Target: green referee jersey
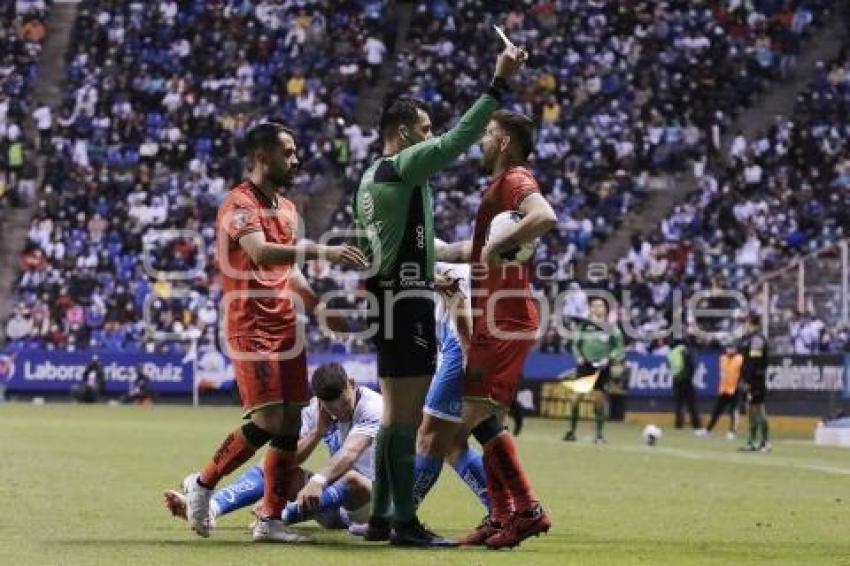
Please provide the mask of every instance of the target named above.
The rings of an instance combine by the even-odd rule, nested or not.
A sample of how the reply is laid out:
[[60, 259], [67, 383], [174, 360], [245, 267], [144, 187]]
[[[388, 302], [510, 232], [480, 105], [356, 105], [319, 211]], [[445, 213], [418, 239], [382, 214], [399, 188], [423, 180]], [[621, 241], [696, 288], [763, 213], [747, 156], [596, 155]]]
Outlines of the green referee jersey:
[[572, 349], [573, 353], [577, 360], [580, 357], [595, 365], [604, 359], [613, 360], [622, 360], [624, 356], [624, 340], [620, 329], [616, 326], [611, 326], [606, 330], [602, 330], [595, 324], [588, 322], [579, 322], [576, 326]]
[[[355, 197], [354, 216], [356, 229], [369, 235], [358, 238], [358, 245], [371, 262], [377, 262], [377, 278], [384, 281], [429, 283], [433, 281], [434, 251], [434, 231], [432, 193], [428, 180], [430, 176], [449, 165], [471, 146], [479, 140], [493, 112], [497, 109], [498, 100], [490, 94], [483, 94], [463, 116], [455, 127], [442, 135], [409, 147], [394, 155], [381, 157], [370, 166], [364, 174]], [[376, 248], [375, 242], [380, 242], [380, 253]]]
[[757, 379], [765, 379], [769, 363], [769, 343], [766, 337], [762, 334], [758, 332], [747, 334], [744, 339], [742, 345], [743, 360], [742, 369], [742, 377], [746, 383], [751, 383]]

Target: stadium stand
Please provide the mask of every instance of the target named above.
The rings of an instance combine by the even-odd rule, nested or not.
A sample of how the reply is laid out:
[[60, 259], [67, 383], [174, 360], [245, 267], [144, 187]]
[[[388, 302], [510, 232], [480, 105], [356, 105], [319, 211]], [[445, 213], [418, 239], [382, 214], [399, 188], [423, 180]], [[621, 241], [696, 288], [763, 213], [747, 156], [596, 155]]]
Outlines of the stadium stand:
[[[636, 235], [632, 248], [616, 269], [621, 280], [648, 287], [648, 291], [637, 295], [653, 299], [636, 305], [643, 310], [651, 307], [669, 319], [671, 290], [678, 287], [688, 296], [712, 284], [743, 292], [752, 300], [752, 307], [760, 311], [765, 308], [760, 284], [763, 275], [790, 265], [806, 254], [833, 246], [846, 236], [850, 198], [850, 129], [847, 118], [850, 89], [850, 44], [844, 45], [838, 58], [830, 63], [820, 62], [810, 85], [798, 98], [792, 117], [777, 116], [772, 126], [751, 140], [737, 134], [729, 149], [725, 165], [701, 177], [699, 190], [675, 208], [674, 213], [662, 222], [658, 233], [645, 240]], [[846, 349], [849, 329], [839, 326], [839, 286], [825, 297], [809, 303], [804, 310], [797, 310], [795, 300], [782, 305], [770, 300], [770, 317], [785, 334], [777, 344], [778, 350], [803, 354]], [[830, 261], [823, 259], [818, 267], [827, 271]], [[797, 294], [792, 284], [791, 295]]]
[[32, 1], [4, 2], [0, 8], [0, 77], [0, 176], [0, 209], [6, 206], [19, 206], [35, 197], [36, 170], [34, 166], [32, 152], [27, 150], [24, 129], [28, 115], [35, 109], [31, 95], [31, 87], [37, 75], [39, 58], [47, 31], [46, 20], [50, 2]]
[[[191, 330], [212, 340], [218, 291], [212, 254], [212, 225], [217, 204], [230, 184], [241, 177], [240, 139], [249, 123], [263, 117], [280, 118], [295, 127], [304, 150], [298, 190], [309, 193], [325, 169], [336, 166], [344, 149], [335, 143], [353, 110], [359, 88], [368, 81], [383, 56], [383, 35], [393, 28], [384, 20], [385, 2], [371, 0], [328, 3], [312, 1], [283, 5], [276, 2], [159, 2], [154, 9], [139, 1], [112, 2], [88, 0], [81, 2], [68, 59], [67, 98], [55, 112], [56, 127], [49, 146], [43, 193], [21, 259], [19, 310], [37, 320], [31, 331], [12, 341], [15, 348], [79, 349], [84, 347], [141, 350], [180, 348], [180, 344], [144, 334], [145, 298], [154, 289], [158, 294], [148, 313], [161, 337], [180, 336]], [[197, 266], [188, 282], [155, 281], [150, 275], [184, 270]], [[180, 228], [200, 234], [202, 240], [164, 235], [161, 231]]]
[[[166, 349], [180, 346], [143, 335], [144, 299], [156, 284], [152, 315], [160, 332], [182, 335], [190, 330], [213, 342], [217, 290], [211, 244], [214, 209], [224, 190], [240, 175], [239, 137], [257, 116], [277, 116], [296, 126], [307, 159], [298, 186], [306, 194], [328, 167], [344, 173], [349, 196], [332, 220], [337, 229], [350, 225], [350, 198], [355, 181], [376, 150], [375, 134], [349, 123], [359, 87], [373, 80], [391, 39], [383, 18], [386, 2], [345, 2], [328, 11], [323, 2], [301, 2], [298, 8], [282, 8], [273, 2], [161, 2], [154, 11], [141, 2], [82, 1], [69, 63], [69, 97], [57, 113], [42, 201], [22, 257], [21, 309], [41, 313], [37, 330], [16, 341], [16, 347]], [[799, 2], [682, 1], [621, 3], [606, 0], [539, 2], [526, 14], [509, 2], [447, 2], [417, 2], [407, 50], [397, 56], [394, 90], [413, 93], [431, 102], [437, 132], [453, 122], [483, 85], [471, 71], [497, 55], [488, 30], [501, 21], [514, 39], [532, 48], [531, 72], [509, 105], [535, 117], [540, 127], [534, 168], [560, 219], [559, 229], [538, 248], [538, 258], [557, 261], [555, 281], [538, 283], [549, 294], [570, 289], [579, 308], [582, 293], [571, 277], [569, 266], [619, 227], [625, 214], [640, 205], [654, 177], [695, 167], [708, 194], [684, 202], [651, 240], [634, 239], [641, 265], [605, 284], [613, 290], [639, 285], [638, 311], [646, 328], [661, 325], [675, 277], [717, 268], [736, 284], [771, 268], [770, 262], [752, 261], [754, 243], [734, 229], [706, 242], [716, 254], [667, 253], [690, 229], [698, 210], [743, 207], [738, 190], [723, 193], [732, 180], [707, 165], [723, 157], [720, 137], [736, 115], [792, 71], [804, 37], [834, 3], [830, 0]], [[434, 178], [437, 230], [446, 241], [469, 237], [483, 177], [473, 164], [474, 150], [466, 161]], [[355, 276], [315, 263], [306, 274], [318, 289], [356, 289]], [[190, 282], [153, 281], [141, 263], [144, 248], [154, 271], [173, 272], [201, 265]], [[159, 236], [150, 229], [186, 227], [203, 235], [203, 242]], [[737, 171], [754, 176], [750, 144], [745, 141]], [[662, 262], [671, 279], [648, 285], [642, 280]], [[311, 330], [311, 346], [324, 350], [331, 342]], [[541, 347], [558, 350], [564, 345], [550, 335]], [[357, 352], [369, 346], [356, 342], [335, 347]], [[351, 297], [339, 299], [340, 305], [357, 306]], [[256, 38], [247, 46], [236, 40]]]

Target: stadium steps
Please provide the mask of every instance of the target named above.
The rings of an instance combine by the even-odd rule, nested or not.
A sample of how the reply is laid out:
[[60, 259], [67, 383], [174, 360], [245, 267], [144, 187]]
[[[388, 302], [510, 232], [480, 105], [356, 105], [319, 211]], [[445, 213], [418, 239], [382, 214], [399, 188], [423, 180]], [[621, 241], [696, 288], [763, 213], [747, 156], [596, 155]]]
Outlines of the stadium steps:
[[[70, 41], [71, 34], [77, 11], [77, 2], [54, 2], [50, 10], [47, 25], [48, 33], [42, 52], [38, 75], [33, 87], [32, 100], [43, 100], [53, 108], [59, 107], [62, 101], [62, 86], [64, 82], [66, 61], [65, 57]], [[5, 323], [13, 307], [14, 287], [18, 276], [19, 264], [17, 260], [26, 240], [31, 219], [35, 212], [37, 200], [24, 208], [10, 208], [5, 213], [0, 242], [0, 257], [5, 258], [0, 264], [0, 345], [5, 341]], [[38, 134], [31, 116], [28, 116], [24, 124], [28, 151], [34, 151], [33, 141]], [[44, 160], [40, 155], [37, 159], [38, 172], [38, 188], [43, 178]]]
[[[365, 84], [360, 92], [354, 111], [354, 120], [365, 130], [376, 127], [382, 103], [392, 84], [395, 68], [395, 54], [405, 47], [407, 35], [413, 15], [413, 2], [399, 2], [394, 5], [395, 15], [396, 33], [394, 46], [388, 46], [388, 52], [380, 71], [379, 79], [373, 84]], [[358, 180], [344, 179], [343, 175], [328, 175], [323, 178], [319, 187], [304, 205], [304, 215], [308, 237], [315, 239], [325, 233], [332, 224], [333, 217], [346, 197], [345, 183]]]
[[[729, 128], [723, 140], [722, 158], [728, 157], [728, 149], [736, 132], [740, 130], [749, 138], [769, 128], [777, 115], [791, 115], [798, 95], [814, 77], [817, 61], [827, 62], [838, 55], [844, 36], [844, 21], [837, 16], [817, 30], [804, 49], [791, 76], [764, 95], [751, 107], [743, 111], [738, 118]], [[627, 215], [617, 230], [609, 236], [605, 243], [594, 248], [587, 257], [577, 263], [576, 276], [581, 280], [585, 280], [590, 266], [605, 265], [609, 267], [625, 255], [629, 247], [631, 234], [637, 232], [649, 235], [657, 232], [661, 221], [691, 192], [697, 189], [697, 181], [690, 173], [665, 175], [654, 180], [655, 190], [650, 190], [649, 195], [641, 206]]]

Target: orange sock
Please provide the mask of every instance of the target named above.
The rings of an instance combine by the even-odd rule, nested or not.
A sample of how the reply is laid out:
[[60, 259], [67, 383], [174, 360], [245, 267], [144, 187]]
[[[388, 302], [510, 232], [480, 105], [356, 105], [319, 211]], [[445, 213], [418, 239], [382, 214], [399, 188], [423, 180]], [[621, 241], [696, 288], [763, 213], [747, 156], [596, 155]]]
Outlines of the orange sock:
[[483, 461], [485, 469], [486, 481], [487, 489], [491, 499], [491, 518], [495, 521], [501, 524], [505, 524], [510, 518], [514, 510], [514, 503], [510, 493], [507, 489], [502, 480], [498, 464], [495, 460], [493, 453], [485, 448], [483, 455]]
[[498, 471], [500, 479], [513, 501], [515, 511], [520, 513], [528, 511], [534, 508], [539, 504], [539, 500], [534, 493], [530, 483], [520, 463], [513, 438], [508, 432], [504, 431], [488, 443], [484, 450], [485, 458], [489, 452]]
[[207, 488], [214, 488], [222, 477], [226, 476], [239, 467], [253, 456], [257, 449], [246, 440], [240, 428], [230, 433], [218, 449], [212, 459], [203, 469], [200, 474], [200, 480]]
[[279, 519], [287, 501], [287, 494], [292, 493], [291, 484], [295, 481], [298, 464], [295, 451], [283, 451], [274, 447], [269, 447], [264, 458], [264, 489], [261, 516], [265, 518]]

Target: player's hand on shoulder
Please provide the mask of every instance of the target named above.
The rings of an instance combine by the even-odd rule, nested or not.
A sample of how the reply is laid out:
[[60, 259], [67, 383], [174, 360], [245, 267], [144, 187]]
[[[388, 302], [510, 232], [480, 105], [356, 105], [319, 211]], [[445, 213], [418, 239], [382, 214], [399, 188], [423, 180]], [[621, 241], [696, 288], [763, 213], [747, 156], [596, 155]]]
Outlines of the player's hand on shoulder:
[[333, 263], [337, 263], [347, 267], [358, 269], [368, 269], [368, 262], [365, 256], [357, 247], [346, 244], [335, 246], [327, 246], [325, 250], [327, 259]]

